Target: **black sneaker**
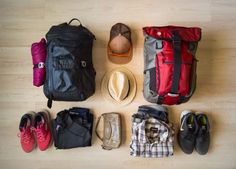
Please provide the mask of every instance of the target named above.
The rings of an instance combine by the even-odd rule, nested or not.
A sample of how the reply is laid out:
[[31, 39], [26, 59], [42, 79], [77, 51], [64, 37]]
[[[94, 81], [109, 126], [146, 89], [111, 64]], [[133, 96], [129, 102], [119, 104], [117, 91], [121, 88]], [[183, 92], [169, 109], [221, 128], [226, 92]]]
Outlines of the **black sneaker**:
[[205, 114], [198, 114], [196, 117], [198, 124], [198, 128], [199, 126], [198, 132], [196, 137], [196, 141], [195, 148], [197, 152], [201, 155], [205, 155], [208, 151], [210, 142], [210, 135], [209, 131], [210, 127], [209, 123], [208, 118]]
[[183, 152], [187, 153], [185, 154], [190, 154], [193, 152], [195, 145], [195, 141], [198, 129], [198, 126], [195, 114], [190, 111], [186, 111], [188, 110], [181, 112], [181, 125], [180, 129], [178, 133], [178, 142]]

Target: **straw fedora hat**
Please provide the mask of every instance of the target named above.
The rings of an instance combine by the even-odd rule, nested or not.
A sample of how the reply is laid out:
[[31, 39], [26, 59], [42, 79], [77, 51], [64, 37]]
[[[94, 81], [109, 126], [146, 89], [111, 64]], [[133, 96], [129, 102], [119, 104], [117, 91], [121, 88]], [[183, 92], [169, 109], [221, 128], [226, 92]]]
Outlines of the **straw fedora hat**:
[[110, 71], [105, 74], [102, 80], [101, 87], [101, 92], [104, 98], [110, 101], [115, 104], [122, 105], [126, 105], [130, 103], [134, 98], [136, 94], [137, 87], [135, 78], [133, 74], [127, 69], [123, 67], [118, 67], [120, 68], [116, 68]]

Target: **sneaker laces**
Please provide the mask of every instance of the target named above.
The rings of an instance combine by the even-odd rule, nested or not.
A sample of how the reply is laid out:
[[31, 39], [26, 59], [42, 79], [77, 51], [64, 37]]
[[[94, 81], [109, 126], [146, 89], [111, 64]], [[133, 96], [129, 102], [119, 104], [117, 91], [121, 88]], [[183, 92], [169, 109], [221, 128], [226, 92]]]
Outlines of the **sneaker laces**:
[[21, 140], [25, 143], [29, 143], [31, 138], [31, 134], [30, 136], [29, 131], [31, 133], [32, 132], [31, 128], [22, 128], [22, 131], [16, 135], [21, 138]]
[[37, 126], [38, 127], [34, 129], [36, 133], [37, 139], [41, 142], [45, 141], [47, 133], [44, 127], [44, 125], [41, 121]]

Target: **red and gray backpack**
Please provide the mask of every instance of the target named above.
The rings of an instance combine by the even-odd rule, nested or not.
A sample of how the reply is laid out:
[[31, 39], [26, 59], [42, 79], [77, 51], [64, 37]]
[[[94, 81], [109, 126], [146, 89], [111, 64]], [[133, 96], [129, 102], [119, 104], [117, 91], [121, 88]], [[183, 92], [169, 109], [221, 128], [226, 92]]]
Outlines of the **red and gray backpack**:
[[180, 104], [188, 101], [193, 94], [195, 90], [196, 86], [196, 70], [197, 60], [195, 56], [197, 48], [198, 42], [201, 38], [201, 29], [196, 27], [189, 28], [183, 27], [169, 26], [164, 27], [144, 27], [143, 30], [145, 38], [144, 45], [144, 85], [143, 94], [146, 100], [153, 103], [171, 105], [176, 104]]

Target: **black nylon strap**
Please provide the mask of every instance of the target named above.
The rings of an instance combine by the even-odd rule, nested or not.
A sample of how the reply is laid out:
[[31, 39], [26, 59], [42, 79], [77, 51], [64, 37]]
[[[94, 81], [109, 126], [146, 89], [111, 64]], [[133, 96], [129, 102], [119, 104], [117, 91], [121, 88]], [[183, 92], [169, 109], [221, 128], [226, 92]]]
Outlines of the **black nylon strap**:
[[177, 31], [173, 31], [172, 34], [173, 45], [174, 51], [174, 70], [172, 82], [171, 93], [176, 94], [178, 94], [179, 83], [181, 67], [181, 40], [178, 32]]
[[150, 74], [150, 81], [149, 88], [151, 91], [155, 91], [156, 93], [156, 68], [154, 68], [156, 67], [152, 68], [149, 70]]
[[186, 97], [184, 96], [180, 96], [178, 103], [179, 104], [184, 103], [186, 99]]
[[53, 101], [52, 96], [52, 95], [51, 93], [48, 99], [47, 106], [47, 107], [51, 109], [52, 105], [52, 99]]
[[161, 105], [163, 102], [164, 97], [163, 96], [159, 96], [157, 101], [158, 102], [156, 103]]
[[45, 68], [45, 63], [43, 62], [39, 62], [38, 64], [34, 64], [33, 68]]
[[47, 107], [51, 109], [52, 105], [52, 99], [48, 99], [47, 106]]

